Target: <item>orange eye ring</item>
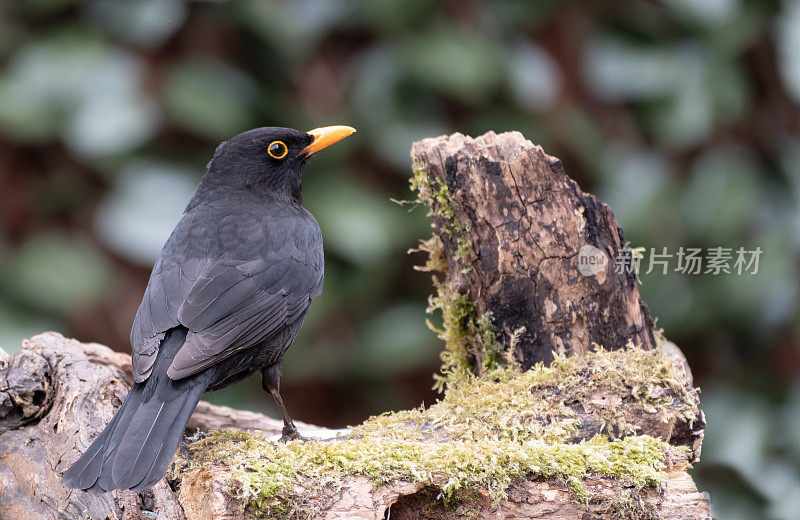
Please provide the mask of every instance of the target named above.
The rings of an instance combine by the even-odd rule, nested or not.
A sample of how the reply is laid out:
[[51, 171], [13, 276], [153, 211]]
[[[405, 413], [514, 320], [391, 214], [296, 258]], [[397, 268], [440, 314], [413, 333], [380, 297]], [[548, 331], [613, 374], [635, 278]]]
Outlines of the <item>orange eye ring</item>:
[[288, 148], [283, 141], [274, 141], [269, 144], [267, 151], [269, 155], [273, 158], [278, 160], [283, 159], [287, 156], [288, 152]]

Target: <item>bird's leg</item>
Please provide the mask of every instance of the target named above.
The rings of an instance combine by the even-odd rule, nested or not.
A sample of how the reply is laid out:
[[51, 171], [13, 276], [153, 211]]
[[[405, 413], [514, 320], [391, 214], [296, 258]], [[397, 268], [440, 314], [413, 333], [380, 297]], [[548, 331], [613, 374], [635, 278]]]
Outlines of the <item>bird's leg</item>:
[[179, 446], [181, 454], [184, 456], [186, 462], [186, 466], [189, 467], [189, 450], [188, 445], [192, 443], [202, 439], [208, 437], [208, 434], [198, 429], [194, 436], [188, 436], [185, 431], [182, 433], [182, 437]]
[[185, 460], [186, 466], [188, 468], [190, 463], [189, 458], [188, 442], [188, 438], [184, 430], [181, 440], [179, 444], [180, 451]]
[[193, 436], [185, 436], [185, 434], [184, 434], [186, 442], [189, 443], [193, 443], [208, 437], [210, 435], [205, 432], [201, 430], [198, 428], [196, 432]]
[[276, 364], [262, 370], [262, 387], [272, 395], [281, 413], [284, 423], [281, 440], [285, 442], [291, 440], [299, 439], [302, 440], [307, 440], [300, 434], [288, 413], [279, 391], [280, 383], [280, 366]]

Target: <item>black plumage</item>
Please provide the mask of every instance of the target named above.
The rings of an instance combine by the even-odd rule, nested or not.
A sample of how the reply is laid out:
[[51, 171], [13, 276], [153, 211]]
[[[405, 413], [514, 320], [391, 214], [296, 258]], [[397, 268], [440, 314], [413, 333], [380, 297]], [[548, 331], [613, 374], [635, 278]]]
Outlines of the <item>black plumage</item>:
[[310, 155], [354, 131], [348, 127], [328, 127], [307, 132], [275, 127], [250, 130], [218, 146], [197, 191], [157, 259], [131, 331], [132, 362], [135, 385], [111, 422], [63, 477], [68, 486], [94, 492], [122, 489], [146, 490], [164, 475], [194, 408], [205, 392], [222, 388], [261, 370], [263, 387], [275, 397], [284, 418], [284, 438], [299, 436], [279, 395], [280, 360], [299, 331], [312, 299], [319, 297], [323, 283], [322, 235], [315, 219], [302, 204], [300, 182], [303, 169]]

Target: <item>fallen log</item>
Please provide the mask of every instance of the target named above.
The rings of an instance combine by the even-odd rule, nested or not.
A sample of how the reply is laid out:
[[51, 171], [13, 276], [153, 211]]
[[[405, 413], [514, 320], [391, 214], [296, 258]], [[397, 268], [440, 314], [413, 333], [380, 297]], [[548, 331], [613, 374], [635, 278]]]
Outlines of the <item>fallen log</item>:
[[707, 495], [699, 493], [685, 470], [699, 459], [704, 421], [685, 361], [654, 330], [631, 273], [616, 273], [612, 261], [583, 275], [577, 264], [582, 246], [590, 245], [614, 260], [626, 244], [611, 211], [568, 178], [559, 163], [516, 133], [490, 134], [474, 139], [459, 135], [425, 140], [414, 145], [414, 186], [433, 217], [434, 234], [420, 246], [430, 254], [425, 269], [437, 272], [431, 308], [442, 312], [443, 324], [434, 327], [445, 342], [439, 386], [446, 393], [433, 407], [381, 415], [342, 433], [299, 424], [302, 434], [318, 440], [276, 444], [282, 423], [264, 416], [201, 403], [189, 427], [212, 433], [188, 446], [188, 461], [178, 452], [166, 479], [142, 495], [126, 491], [96, 496], [64, 488], [59, 477], [103, 428], [121, 402], [131, 381], [129, 358], [97, 344], [83, 344], [51, 332], [30, 338], [14, 356], [0, 356], [0, 519], [240, 519], [261, 517], [379, 519], [383, 518], [710, 519]]

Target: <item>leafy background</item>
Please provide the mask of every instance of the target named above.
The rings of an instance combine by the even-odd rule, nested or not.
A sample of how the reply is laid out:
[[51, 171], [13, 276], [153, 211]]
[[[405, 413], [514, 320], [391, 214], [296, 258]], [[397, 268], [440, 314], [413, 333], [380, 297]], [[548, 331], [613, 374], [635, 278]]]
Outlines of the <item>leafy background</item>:
[[[326, 240], [326, 289], [285, 361], [285, 395], [296, 418], [333, 426], [354, 423], [371, 413], [433, 401], [431, 374], [437, 365], [437, 342], [423, 325], [429, 278], [409, 267], [420, 260], [405, 253], [429, 229], [423, 211], [409, 212], [388, 200], [407, 197], [410, 143], [440, 133], [518, 130], [562, 159], [569, 174], [612, 206], [633, 246], [763, 248], [758, 275], [689, 276], [678, 273], [643, 275], [641, 290], [660, 326], [685, 350], [701, 387], [709, 423], [702, 463], [693, 471], [702, 489], [711, 491], [719, 519], [794, 519], [800, 510], [800, 347], [798, 343], [798, 252], [800, 229], [800, 2], [793, 0], [534, 1], [332, 0], [326, 1], [22, 0], [0, 2], [0, 345], [14, 352], [22, 338], [47, 328], [128, 350], [127, 335], [153, 260], [188, 199], [218, 141], [255, 126], [281, 125], [307, 129], [326, 124], [353, 124], [359, 133], [322, 154], [305, 172], [304, 201], [319, 219]], [[271, 403], [253, 381], [211, 396], [219, 402], [269, 411]]]

